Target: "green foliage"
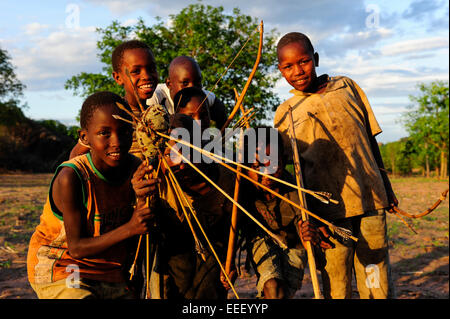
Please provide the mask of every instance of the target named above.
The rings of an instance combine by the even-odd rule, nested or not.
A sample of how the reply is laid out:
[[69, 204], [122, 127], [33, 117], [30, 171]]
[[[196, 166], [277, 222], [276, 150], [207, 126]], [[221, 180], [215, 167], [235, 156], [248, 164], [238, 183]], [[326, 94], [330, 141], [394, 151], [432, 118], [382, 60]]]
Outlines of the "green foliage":
[[7, 52], [7, 51], [0, 48], [0, 103], [2, 103], [6, 100], [15, 99], [19, 96], [22, 96], [25, 86], [18, 80], [14, 71], [14, 67], [10, 62], [10, 57]]
[[17, 100], [11, 99], [10, 100], [3, 102], [0, 101], [0, 125], [12, 126], [17, 124], [21, 122], [25, 119], [25, 117], [19, 105]]
[[435, 163], [439, 161], [441, 173], [441, 177], [445, 177], [447, 173], [448, 159], [449, 121], [449, 93], [448, 82], [436, 81], [429, 84], [419, 84], [419, 88], [420, 92], [418, 96], [410, 96], [410, 100], [415, 103], [409, 112], [406, 113], [404, 123], [411, 140], [416, 147], [416, 151], [422, 161], [426, 159]]
[[70, 126], [68, 127], [58, 121], [54, 120], [41, 120], [36, 122], [38, 123], [46, 128], [51, 131], [57, 134], [66, 135], [73, 138], [74, 140], [78, 139], [78, 130], [79, 128], [75, 126]]
[[[170, 27], [157, 16], [155, 25], [147, 26], [141, 18], [135, 26], [123, 26], [115, 20], [107, 27], [98, 29], [101, 39], [97, 44], [99, 51], [99, 57], [104, 66], [101, 74], [82, 73], [73, 77], [66, 82], [65, 88], [73, 90], [76, 95], [86, 96], [98, 90], [109, 90], [123, 95], [121, 89], [116, 85], [112, 77], [111, 55], [114, 48], [122, 42], [133, 38], [141, 40], [148, 44], [154, 53], [160, 77], [160, 82], [164, 82], [168, 75], [168, 64], [176, 57], [182, 55], [190, 56], [196, 59], [202, 71], [203, 83], [204, 88], [211, 90], [223, 101], [229, 112], [234, 105], [235, 97], [233, 89], [241, 91], [250, 73], [256, 58], [259, 37], [256, 29], [260, 22], [255, 18], [241, 14], [239, 9], [234, 9], [231, 15], [225, 14], [223, 7], [217, 7], [207, 6], [199, 3], [190, 5], [183, 9], [178, 14], [170, 15]], [[276, 69], [276, 56], [275, 43], [277, 35], [274, 29], [264, 34], [264, 46], [260, 64], [244, 101], [245, 107], [255, 107], [257, 111], [257, 120], [263, 119], [279, 104], [280, 100], [272, 90], [280, 76]], [[230, 63], [249, 37], [251, 38], [246, 47], [230, 68], [216, 88], [214, 86], [219, 77]]]
[[17, 78], [13, 66], [10, 62], [11, 59], [6, 50], [0, 49], [0, 125], [4, 125], [9, 126], [14, 125], [24, 119], [24, 115], [21, 109], [25, 107], [25, 105], [20, 105], [19, 100], [23, 95], [23, 90], [25, 87]]

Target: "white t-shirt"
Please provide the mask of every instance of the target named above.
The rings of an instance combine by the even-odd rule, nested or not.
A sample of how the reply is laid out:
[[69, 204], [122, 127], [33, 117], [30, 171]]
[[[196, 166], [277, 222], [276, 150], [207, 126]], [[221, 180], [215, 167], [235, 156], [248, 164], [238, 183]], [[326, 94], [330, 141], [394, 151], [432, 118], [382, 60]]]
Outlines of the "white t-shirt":
[[[166, 109], [170, 115], [175, 113], [173, 100], [171, 98], [169, 89], [165, 83], [161, 83], [157, 85], [157, 86], [155, 91], [153, 95], [150, 99], [147, 99], [146, 104], [150, 106], [156, 104], [163, 105]], [[214, 93], [208, 91], [203, 89], [204, 93], [207, 95], [208, 105], [214, 105], [215, 97]]]

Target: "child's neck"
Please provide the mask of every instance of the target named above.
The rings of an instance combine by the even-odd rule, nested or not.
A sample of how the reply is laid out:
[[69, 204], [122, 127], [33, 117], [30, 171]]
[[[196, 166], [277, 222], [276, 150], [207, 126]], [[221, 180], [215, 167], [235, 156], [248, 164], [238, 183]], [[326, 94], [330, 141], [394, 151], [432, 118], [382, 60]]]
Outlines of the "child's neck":
[[318, 94], [323, 93], [326, 89], [328, 81], [328, 75], [324, 74], [316, 78], [315, 80], [312, 84], [305, 92], [309, 93], [313, 93]]
[[108, 166], [107, 167], [99, 165], [98, 162], [96, 165], [96, 157], [91, 154], [92, 163], [95, 167], [96, 170], [108, 181], [114, 183], [123, 182], [124, 178], [128, 176], [128, 173], [131, 166], [130, 163], [131, 156], [127, 156], [118, 167], [114, 167]]
[[[127, 92], [125, 95], [125, 99], [130, 107], [130, 108], [133, 113], [140, 112], [141, 110], [140, 105], [139, 107], [139, 102], [135, 99], [134, 95], [131, 95]], [[145, 106], [146, 101], [144, 100], [145, 101], [140, 100], [141, 105]]]

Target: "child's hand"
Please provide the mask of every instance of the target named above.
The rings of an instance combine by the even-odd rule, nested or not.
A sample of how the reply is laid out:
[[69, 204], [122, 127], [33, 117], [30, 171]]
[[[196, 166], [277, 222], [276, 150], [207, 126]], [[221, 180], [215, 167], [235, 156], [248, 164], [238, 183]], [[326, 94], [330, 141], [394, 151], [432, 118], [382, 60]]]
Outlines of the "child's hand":
[[139, 235], [148, 233], [151, 223], [155, 216], [154, 212], [152, 212], [149, 207], [145, 207], [141, 208], [136, 208], [129, 222], [128, 223], [130, 228], [134, 234], [135, 235]]
[[147, 197], [156, 193], [158, 189], [157, 185], [161, 181], [156, 178], [145, 178], [147, 174], [147, 176], [151, 176], [153, 168], [152, 166], [146, 166], [144, 161], [137, 169], [133, 176], [131, 182], [136, 196], [137, 204], [136, 206], [139, 208], [143, 207], [145, 205]]
[[399, 202], [395, 195], [393, 191], [392, 190], [388, 192], [387, 193], [388, 201], [389, 205], [388, 212], [391, 213], [395, 213], [394, 207], [398, 207]]
[[[226, 278], [225, 274], [222, 271], [220, 275], [220, 280], [224, 288], [228, 291], [231, 287], [229, 283]], [[229, 280], [230, 278], [231, 283], [235, 284], [234, 283], [237, 277], [237, 272], [235, 267], [233, 265], [233, 267], [228, 275], [227, 273]], [[225, 269], [225, 264], [224, 267]]]
[[306, 247], [305, 242], [310, 240], [312, 244], [316, 246], [320, 246], [321, 248], [326, 249], [332, 248], [332, 244], [330, 243], [328, 239], [330, 236], [327, 231], [325, 226], [320, 227], [318, 228], [308, 221], [303, 222], [301, 219], [298, 223], [298, 225], [300, 232], [300, 238], [304, 247]]

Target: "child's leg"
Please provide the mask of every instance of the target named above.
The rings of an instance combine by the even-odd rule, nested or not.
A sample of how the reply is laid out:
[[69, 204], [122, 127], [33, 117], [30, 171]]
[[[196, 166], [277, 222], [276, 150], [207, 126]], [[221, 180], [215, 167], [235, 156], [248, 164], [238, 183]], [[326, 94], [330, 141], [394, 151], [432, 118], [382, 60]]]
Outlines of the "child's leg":
[[[258, 291], [257, 298], [281, 298], [285, 296], [283, 284], [282, 263], [280, 255], [277, 251], [278, 246], [269, 239], [263, 237], [256, 237], [249, 246], [251, 253], [252, 263], [257, 274], [258, 274], [257, 291]], [[279, 290], [283, 288], [283, 292]]]
[[87, 287], [83, 285], [79, 285], [79, 287], [71, 287], [67, 284], [66, 279], [62, 279], [55, 282], [44, 284], [36, 284], [30, 283], [31, 286], [36, 293], [39, 299], [88, 299], [95, 298], [91, 290]]
[[283, 255], [283, 277], [286, 284], [286, 298], [291, 298], [295, 295], [296, 291], [301, 289], [302, 285], [302, 281], [304, 276], [304, 270], [307, 264], [307, 254], [305, 249], [299, 249], [294, 248], [286, 250], [280, 251]]
[[[350, 299], [352, 294], [352, 286], [351, 288], [353, 261], [354, 247], [351, 239], [344, 241], [338, 240], [330, 236], [330, 240], [335, 246], [334, 248], [326, 249], [324, 253], [325, 257], [325, 262], [324, 269], [321, 269], [323, 292], [325, 299]], [[343, 220], [334, 222], [335, 226], [343, 227], [353, 231], [350, 219], [345, 219]]]
[[46, 284], [31, 284], [39, 299], [129, 299], [133, 298], [133, 294], [127, 287], [126, 283], [108, 283], [91, 280], [81, 279], [80, 281], [68, 283], [66, 279], [63, 279], [58, 281]]
[[358, 289], [361, 299], [366, 299], [373, 298], [378, 299], [393, 298], [393, 287], [390, 278], [390, 270], [386, 221], [386, 212], [382, 209], [375, 211], [365, 213], [360, 222], [360, 233], [359, 240], [356, 246], [354, 265]]

